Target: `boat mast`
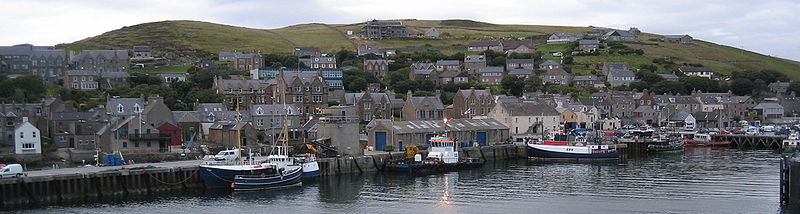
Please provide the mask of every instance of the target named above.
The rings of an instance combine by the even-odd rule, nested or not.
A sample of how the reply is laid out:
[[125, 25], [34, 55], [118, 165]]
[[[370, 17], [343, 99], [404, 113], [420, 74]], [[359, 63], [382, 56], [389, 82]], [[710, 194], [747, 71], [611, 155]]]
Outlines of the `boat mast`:
[[233, 127], [237, 130], [237, 145], [236, 149], [237, 159], [238, 157], [240, 161], [242, 157], [241, 150], [241, 143], [240, 126], [238, 129], [237, 127], [241, 121], [239, 117], [240, 113], [240, 104], [239, 104], [242, 98], [241, 97], [241, 92], [237, 92], [238, 96], [237, 95], [236, 106], [236, 110], [237, 114], [235, 118], [236, 122]]

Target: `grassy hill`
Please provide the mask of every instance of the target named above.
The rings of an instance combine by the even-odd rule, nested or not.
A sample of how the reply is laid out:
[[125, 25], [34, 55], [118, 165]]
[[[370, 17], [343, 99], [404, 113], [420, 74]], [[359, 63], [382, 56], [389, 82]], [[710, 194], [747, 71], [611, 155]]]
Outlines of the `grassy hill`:
[[[349, 24], [331, 24], [315, 23], [296, 25], [275, 29], [255, 29], [195, 21], [167, 21], [147, 23], [126, 27], [65, 45], [68, 49], [113, 48], [129, 48], [134, 45], [148, 45], [163, 53], [175, 53], [179, 55], [202, 56], [210, 57], [217, 52], [225, 50], [259, 51], [269, 53], [290, 53], [293, 46], [306, 46], [319, 47], [324, 51], [332, 52], [342, 49], [354, 50], [358, 44], [374, 44], [387, 48], [432, 47], [448, 52], [466, 51], [461, 47], [475, 40], [509, 37], [540, 37], [557, 32], [587, 32], [589, 27], [574, 27], [527, 25], [504, 25], [465, 20], [402, 20], [411, 33], [423, 33], [432, 26], [438, 28], [443, 35], [448, 35], [446, 39], [397, 39], [375, 40], [348, 39], [345, 35], [346, 31], [360, 32], [361, 23]], [[667, 57], [678, 63], [700, 63], [724, 74], [735, 71], [771, 69], [786, 74], [796, 80], [800, 80], [800, 62], [777, 58], [727, 46], [696, 40], [695, 44], [687, 45], [648, 41], [647, 39], [661, 37], [658, 35], [644, 34], [639, 37], [644, 42], [625, 44], [632, 48], [645, 50], [644, 56], [575, 56], [575, 63], [592, 64], [607, 61], [625, 61], [634, 66], [649, 63], [654, 59]]]

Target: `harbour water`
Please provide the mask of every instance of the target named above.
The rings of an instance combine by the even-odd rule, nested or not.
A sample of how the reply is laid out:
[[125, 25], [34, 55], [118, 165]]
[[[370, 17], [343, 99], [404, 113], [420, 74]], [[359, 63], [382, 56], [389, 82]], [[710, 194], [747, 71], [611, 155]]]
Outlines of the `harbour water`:
[[303, 186], [279, 191], [233, 193], [222, 191], [210, 191], [152, 198], [66, 206], [51, 206], [28, 211], [47, 213], [314, 213], [571, 213], [791, 213], [781, 208], [779, 198], [779, 171], [780, 155], [771, 151], [747, 151], [723, 148], [688, 148], [683, 153], [654, 155], [606, 163], [554, 163], [517, 160], [490, 162], [480, 169], [425, 176], [409, 176], [368, 173], [327, 177], [315, 182], [306, 182]]

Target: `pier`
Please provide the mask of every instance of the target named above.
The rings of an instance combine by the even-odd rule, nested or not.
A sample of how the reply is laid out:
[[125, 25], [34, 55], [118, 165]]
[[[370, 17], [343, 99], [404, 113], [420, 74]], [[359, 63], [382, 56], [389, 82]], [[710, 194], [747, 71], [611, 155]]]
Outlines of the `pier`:
[[763, 149], [778, 150], [783, 148], [782, 144], [784, 139], [786, 139], [786, 136], [782, 135], [767, 136], [763, 135], [713, 135], [712, 138], [718, 141], [727, 141], [731, 142], [730, 147], [734, 148], [745, 149]]
[[[138, 164], [121, 166], [97, 167], [69, 168], [24, 172], [28, 175], [22, 177], [0, 179], [0, 210], [9, 210], [50, 205], [63, 205], [138, 197], [151, 195], [155, 193], [166, 193], [196, 191], [201, 191], [205, 189], [205, 185], [199, 175], [199, 165], [204, 161], [198, 160]], [[318, 160], [322, 176], [332, 176], [344, 174], [378, 171], [382, 170], [385, 163], [390, 160], [404, 158], [404, 152], [382, 152], [374, 154], [358, 156], [347, 156], [332, 158], [322, 158]], [[513, 145], [509, 144], [478, 147], [458, 148], [461, 155], [466, 158], [480, 158], [486, 161], [523, 158], [527, 158], [527, 148], [523, 145]], [[423, 155], [428, 151], [422, 151]]]
[[780, 195], [781, 203], [784, 205], [792, 206], [796, 207], [800, 206], [800, 157], [793, 155], [786, 155], [782, 158], [781, 162], [780, 171]]

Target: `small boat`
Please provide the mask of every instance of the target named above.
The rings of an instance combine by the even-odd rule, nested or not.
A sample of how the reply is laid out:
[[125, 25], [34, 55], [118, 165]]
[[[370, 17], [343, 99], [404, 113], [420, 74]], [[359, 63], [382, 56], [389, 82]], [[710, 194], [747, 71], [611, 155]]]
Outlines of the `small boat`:
[[783, 140], [783, 145], [784, 153], [794, 153], [798, 151], [798, 143], [800, 143], [800, 137], [797, 132], [792, 132], [788, 137], [788, 138]]
[[455, 139], [439, 136], [430, 137], [430, 151], [424, 161], [419, 153], [417, 147], [413, 145], [406, 147], [406, 160], [389, 161], [384, 168], [388, 171], [416, 174], [426, 174], [466, 169], [476, 168], [483, 165], [483, 161], [475, 158], [460, 158], [456, 146]]
[[303, 172], [303, 179], [313, 179], [320, 176], [321, 172], [315, 156], [312, 154], [307, 154], [297, 157], [294, 158], [299, 161], [302, 166]]
[[608, 160], [615, 160], [619, 158], [619, 153], [614, 145], [593, 145], [587, 144], [586, 139], [581, 136], [575, 136], [575, 140], [571, 141], [568, 140], [569, 136], [562, 133], [556, 133], [551, 135], [551, 139], [539, 142], [527, 143], [528, 149], [528, 155], [529, 159], [542, 160], [587, 160], [591, 161]]
[[647, 146], [647, 151], [653, 153], [657, 153], [674, 152], [683, 151], [685, 143], [682, 141], [675, 139], [661, 139], [652, 143]]
[[240, 175], [236, 175], [232, 184], [231, 187], [235, 191], [264, 190], [297, 186], [302, 185], [303, 172], [302, 167], [297, 165], [280, 168], [268, 167], [270, 173]]
[[695, 134], [693, 139], [684, 139], [686, 146], [710, 146], [714, 147], [719, 146], [726, 146], [730, 145], [730, 141], [719, 141], [713, 140], [709, 134]]

